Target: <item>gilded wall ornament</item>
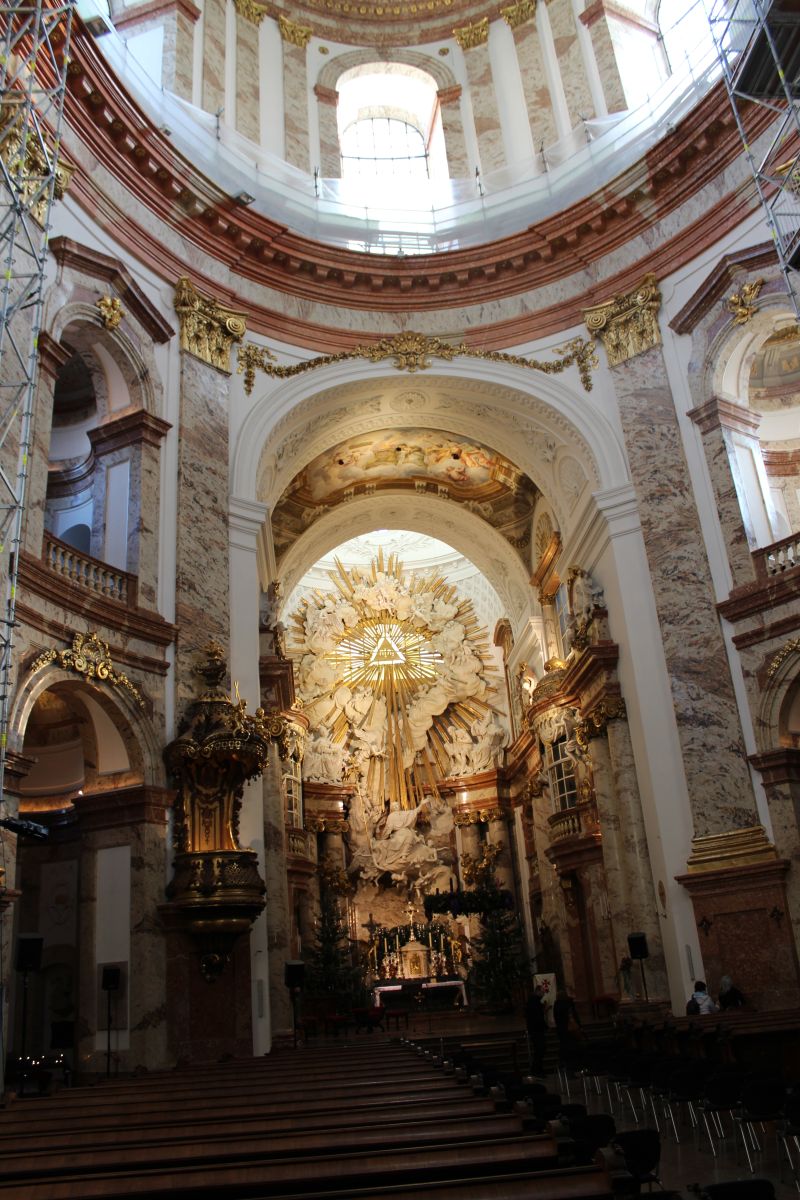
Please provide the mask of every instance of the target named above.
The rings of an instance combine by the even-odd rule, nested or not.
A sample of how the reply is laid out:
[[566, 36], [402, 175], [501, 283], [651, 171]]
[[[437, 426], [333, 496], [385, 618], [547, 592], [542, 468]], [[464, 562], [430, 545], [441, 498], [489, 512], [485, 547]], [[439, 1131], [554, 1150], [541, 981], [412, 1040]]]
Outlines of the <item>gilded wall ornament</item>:
[[[30, 206], [30, 213], [40, 226], [45, 224], [49, 197], [49, 186], [52, 170], [53, 150], [40, 133], [38, 139], [34, 130], [28, 131], [24, 155], [22, 151], [23, 131], [13, 115], [19, 110], [8, 108], [12, 118], [4, 122], [0, 134], [0, 155], [22, 203]], [[56, 159], [53, 186], [53, 200], [61, 200], [68, 189], [75, 169], [62, 159]]]
[[96, 301], [96, 306], [100, 313], [101, 320], [105, 328], [112, 331], [118, 328], [125, 314], [120, 301], [117, 297], [113, 297], [105, 295]]
[[113, 686], [125, 689], [140, 708], [145, 708], [145, 702], [140, 692], [127, 676], [115, 669], [110, 656], [108, 643], [99, 638], [95, 631], [87, 634], [75, 633], [72, 640], [72, 645], [70, 649], [60, 651], [53, 649], [44, 650], [31, 665], [32, 674], [56, 661], [62, 669], [68, 670], [80, 675], [88, 682], [107, 682]]
[[232, 344], [240, 341], [246, 330], [246, 321], [243, 314], [224, 307], [212, 299], [202, 296], [187, 277], [181, 277], [176, 284], [174, 306], [180, 321], [181, 349], [189, 352], [209, 364], [223, 371], [230, 372], [230, 352]]
[[535, 16], [537, 4], [537, 0], [517, 0], [517, 3], [508, 6], [501, 9], [501, 15], [512, 30], [518, 27], [528, 20]]
[[489, 31], [489, 17], [484, 18], [469, 25], [453, 30], [453, 35], [462, 50], [471, 49], [483, 44], [487, 43]]
[[611, 300], [584, 310], [584, 317], [587, 329], [592, 335], [600, 338], [606, 351], [610, 366], [616, 366], [662, 343], [657, 318], [662, 300], [654, 274], [649, 273], [636, 288]]
[[293, 22], [281, 14], [278, 19], [279, 28], [282, 39], [289, 44], [305, 49], [312, 36], [312, 28]]
[[782, 648], [775, 654], [771, 661], [767, 670], [767, 678], [770, 679], [776, 674], [785, 660], [792, 654], [800, 651], [800, 638], [795, 638], [786, 642]]
[[606, 732], [609, 721], [626, 717], [626, 704], [622, 697], [612, 700], [603, 700], [595, 707], [589, 715], [575, 725], [575, 738], [578, 748], [582, 751], [587, 752], [589, 740], [596, 737], [603, 736]]
[[729, 311], [734, 317], [734, 324], [746, 324], [756, 312], [756, 300], [764, 283], [764, 278], [759, 278], [753, 281], [746, 282], [726, 300], [726, 305]]
[[267, 14], [267, 9], [253, 0], [234, 0], [234, 5], [237, 12], [242, 18], [259, 27], [263, 19]]
[[573, 365], [577, 366], [583, 387], [587, 392], [592, 390], [591, 370], [598, 365], [594, 343], [581, 338], [572, 339], [564, 345], [555, 348], [556, 359], [543, 361], [498, 351], [478, 350], [463, 343], [455, 344], [410, 331], [332, 355], [323, 355], [289, 366], [277, 365], [275, 357], [269, 349], [249, 343], [239, 346], [237, 372], [244, 374], [244, 389], [248, 396], [253, 390], [256, 371], [260, 370], [270, 377], [282, 379], [290, 378], [310, 370], [350, 360], [362, 359], [377, 363], [393, 358], [395, 369], [412, 372], [430, 367], [432, 357], [450, 361], [457, 357], [466, 357], [531, 369], [552, 375], [561, 373]]

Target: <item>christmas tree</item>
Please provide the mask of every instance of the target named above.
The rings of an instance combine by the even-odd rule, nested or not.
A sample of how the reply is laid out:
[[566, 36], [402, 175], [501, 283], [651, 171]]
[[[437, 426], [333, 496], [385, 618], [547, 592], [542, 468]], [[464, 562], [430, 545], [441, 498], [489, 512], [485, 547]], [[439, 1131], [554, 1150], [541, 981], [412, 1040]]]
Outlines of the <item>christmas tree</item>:
[[340, 910], [340, 901], [335, 891], [323, 881], [321, 885], [320, 913], [316, 928], [314, 944], [307, 949], [305, 957], [306, 967], [306, 992], [308, 998], [334, 1011], [342, 1012], [363, 1003], [366, 991], [365, 972], [360, 965], [354, 964], [350, 940]]
[[482, 858], [477, 861], [468, 855], [462, 855], [462, 870], [466, 882], [473, 883], [484, 899], [480, 916], [480, 932], [472, 941], [474, 983], [480, 1003], [487, 1008], [503, 1011], [513, 1008], [516, 990], [530, 975], [518, 918], [513, 909], [505, 905], [494, 874], [494, 863], [501, 846], [488, 844], [483, 847]]

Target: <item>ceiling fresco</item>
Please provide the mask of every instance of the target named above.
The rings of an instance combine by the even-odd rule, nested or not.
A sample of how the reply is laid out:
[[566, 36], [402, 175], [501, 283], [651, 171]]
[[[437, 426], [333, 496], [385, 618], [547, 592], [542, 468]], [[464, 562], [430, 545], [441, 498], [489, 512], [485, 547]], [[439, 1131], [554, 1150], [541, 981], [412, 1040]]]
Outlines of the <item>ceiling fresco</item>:
[[750, 374], [749, 400], [752, 405], [762, 411], [792, 407], [800, 403], [800, 332], [797, 325], [793, 324], [772, 334], [754, 357]]
[[271, 520], [276, 553], [279, 559], [300, 534], [324, 513], [352, 498], [382, 490], [406, 489], [443, 496], [465, 505], [499, 531], [520, 554], [525, 564], [529, 564], [531, 519], [538, 492], [533, 482], [507, 459], [484, 445], [436, 430], [391, 428], [343, 441], [317, 457], [291, 482], [276, 506]]

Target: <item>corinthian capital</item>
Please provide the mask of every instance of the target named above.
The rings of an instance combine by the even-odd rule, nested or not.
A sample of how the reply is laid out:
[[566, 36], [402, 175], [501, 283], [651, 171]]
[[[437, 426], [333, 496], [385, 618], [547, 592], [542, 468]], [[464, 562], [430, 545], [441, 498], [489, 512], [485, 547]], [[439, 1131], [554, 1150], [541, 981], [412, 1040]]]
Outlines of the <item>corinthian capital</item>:
[[187, 277], [181, 277], [176, 284], [174, 307], [179, 316], [180, 324], [181, 349], [189, 352], [216, 368], [230, 372], [230, 352], [232, 344], [240, 341], [246, 330], [246, 323], [244, 315], [224, 307], [212, 299], [201, 295]]
[[587, 330], [602, 341], [610, 366], [615, 366], [661, 344], [658, 316], [661, 300], [661, 295], [654, 274], [649, 273], [635, 289], [583, 311]]

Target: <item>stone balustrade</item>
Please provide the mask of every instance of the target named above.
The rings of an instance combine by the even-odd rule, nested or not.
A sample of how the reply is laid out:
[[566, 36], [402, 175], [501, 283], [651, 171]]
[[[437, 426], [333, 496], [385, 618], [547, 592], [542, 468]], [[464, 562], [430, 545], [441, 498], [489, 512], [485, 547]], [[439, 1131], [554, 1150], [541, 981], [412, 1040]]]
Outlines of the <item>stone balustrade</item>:
[[785, 571], [800, 565], [800, 534], [795, 533], [786, 538], [753, 552], [753, 556], [757, 577], [762, 579], [781, 574]]
[[591, 800], [565, 809], [555, 813], [548, 818], [551, 844], [570, 838], [579, 837], [596, 833], [598, 826], [598, 816], [595, 802]]
[[47, 566], [51, 571], [82, 588], [99, 596], [116, 601], [130, 608], [136, 607], [137, 593], [137, 583], [136, 576], [113, 567], [79, 551], [47, 532], [44, 541], [44, 556]]

